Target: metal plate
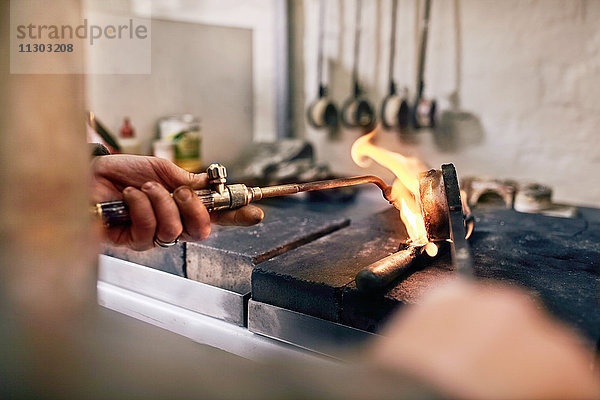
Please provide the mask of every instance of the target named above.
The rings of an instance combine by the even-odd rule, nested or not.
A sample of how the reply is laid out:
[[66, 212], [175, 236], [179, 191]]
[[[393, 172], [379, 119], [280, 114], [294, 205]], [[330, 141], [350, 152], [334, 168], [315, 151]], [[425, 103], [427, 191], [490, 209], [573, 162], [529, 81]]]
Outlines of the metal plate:
[[105, 282], [99, 281], [98, 286], [98, 302], [101, 306], [188, 338], [196, 342], [214, 347], [251, 360], [261, 361], [273, 359], [293, 359], [322, 362], [330, 366], [333, 360], [305, 351], [296, 347], [251, 332], [245, 328], [179, 307]]
[[330, 357], [343, 359], [345, 353], [351, 350], [356, 351], [356, 346], [364, 344], [378, 335], [293, 311], [256, 301], [250, 299], [248, 305], [248, 329], [252, 332], [304, 348]]
[[249, 295], [244, 295], [191, 280], [153, 269], [127, 261], [104, 255], [100, 255], [99, 264], [99, 280], [143, 295], [199, 313], [241, 326], [246, 326], [246, 305]]

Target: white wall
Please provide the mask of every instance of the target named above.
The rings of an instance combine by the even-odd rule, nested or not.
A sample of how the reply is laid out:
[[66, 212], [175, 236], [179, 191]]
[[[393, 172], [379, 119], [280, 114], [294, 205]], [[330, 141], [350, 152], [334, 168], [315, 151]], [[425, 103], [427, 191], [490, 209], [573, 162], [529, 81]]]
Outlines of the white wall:
[[153, 20], [152, 25], [152, 73], [145, 75], [87, 75], [88, 108], [114, 133], [118, 133], [124, 117], [130, 118], [138, 136], [143, 142], [145, 151], [150, 153], [158, 118], [173, 114], [190, 113], [200, 118], [203, 137], [202, 148], [204, 164], [216, 161], [229, 162], [252, 140], [252, 124], [253, 120], [251, 63], [252, 57], [252, 32], [247, 29], [218, 27], [198, 24]]
[[94, 5], [103, 7], [103, 12], [152, 17], [152, 73], [148, 75], [86, 75], [88, 106], [109, 129], [117, 133], [125, 116], [129, 116], [143, 142], [145, 151], [150, 152], [155, 123], [159, 117], [175, 113], [191, 113], [201, 118], [204, 138], [203, 147], [204, 162], [218, 161], [226, 163], [235, 158], [246, 144], [252, 140], [270, 141], [276, 139], [276, 47], [275, 43], [277, 0], [115, 0]]
[[[379, 144], [395, 151], [418, 156], [435, 168], [446, 162], [454, 162], [461, 176], [480, 175], [538, 181], [553, 186], [555, 200], [584, 205], [600, 206], [600, 86], [600, 1], [568, 0], [557, 1], [543, 0], [433, 0], [429, 47], [426, 72], [426, 93], [436, 98], [442, 111], [449, 109], [449, 95], [458, 91], [461, 109], [467, 111], [481, 123], [481, 138], [474, 140], [478, 129], [459, 129], [461, 144], [457, 150], [446, 151], [436, 146], [435, 132], [421, 132], [413, 143], [401, 142], [394, 132], [382, 132], [379, 136]], [[364, 0], [360, 66], [360, 77], [370, 99], [378, 106], [386, 93], [391, 0]], [[331, 88], [333, 97], [340, 106], [350, 93], [350, 75], [352, 63], [354, 0], [326, 0], [328, 9], [326, 36], [326, 55], [332, 75]], [[296, 95], [297, 107], [304, 109], [316, 95], [316, 73], [318, 0], [305, 0], [295, 8], [303, 14], [298, 28], [303, 58], [294, 77], [303, 81], [303, 92]], [[415, 83], [415, 0], [399, 0], [396, 74], [399, 85], [408, 85], [414, 94]], [[315, 143], [321, 160], [326, 161], [339, 173], [361, 173], [366, 172], [354, 166], [349, 156], [349, 148], [359, 133], [345, 129], [339, 140], [330, 140], [326, 133], [309, 127], [305, 121], [299, 125], [299, 133]], [[460, 41], [457, 52], [455, 13], [458, 5], [460, 25]], [[386, 174], [381, 169], [372, 169], [374, 173]], [[305, 115], [296, 109], [296, 116]]]
[[[276, 17], [280, 10], [277, 6], [282, 0], [151, 0], [153, 18], [163, 18], [174, 20], [236, 28], [246, 28], [252, 30], [252, 63], [246, 66], [252, 73], [252, 87], [253, 121], [252, 125], [247, 127], [252, 138], [259, 141], [271, 141], [277, 138], [276, 113], [276, 97], [277, 71], [276, 36], [278, 32]], [[223, 41], [216, 45], [227, 46]], [[129, 0], [134, 2], [142, 0]]]

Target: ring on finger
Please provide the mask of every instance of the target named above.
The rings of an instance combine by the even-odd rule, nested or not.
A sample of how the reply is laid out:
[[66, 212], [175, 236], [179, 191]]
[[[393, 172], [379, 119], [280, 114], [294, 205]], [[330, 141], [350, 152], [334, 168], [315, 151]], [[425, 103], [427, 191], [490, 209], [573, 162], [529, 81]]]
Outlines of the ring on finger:
[[163, 241], [159, 239], [159, 238], [155, 236], [153, 240], [154, 245], [159, 247], [166, 248], [171, 247], [177, 244], [178, 243], [181, 236], [180, 234], [179, 236], [172, 241], [168, 242]]

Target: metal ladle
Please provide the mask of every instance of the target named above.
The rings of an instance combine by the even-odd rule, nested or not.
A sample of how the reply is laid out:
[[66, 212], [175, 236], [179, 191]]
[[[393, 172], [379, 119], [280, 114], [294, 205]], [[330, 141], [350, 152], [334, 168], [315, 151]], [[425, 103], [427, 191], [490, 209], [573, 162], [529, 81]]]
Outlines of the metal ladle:
[[424, 9], [424, 15], [421, 24], [421, 29], [418, 64], [417, 90], [416, 97], [413, 107], [413, 125], [415, 129], [426, 128], [431, 128], [435, 127], [436, 121], [436, 114], [437, 104], [435, 100], [423, 97], [425, 85], [424, 81], [428, 34], [430, 20], [431, 0], [425, 0]]
[[405, 89], [402, 96], [398, 95], [396, 85], [394, 81], [394, 68], [396, 40], [396, 32], [398, 0], [393, 0], [392, 7], [390, 37], [390, 55], [388, 72], [389, 80], [389, 90], [388, 94], [383, 100], [381, 108], [381, 117], [382, 125], [388, 129], [394, 129], [403, 132], [407, 131], [410, 124], [410, 112]]
[[360, 40], [360, 21], [362, 0], [357, 0], [356, 7], [355, 33], [353, 71], [353, 95], [344, 104], [342, 108], [342, 121], [346, 126], [354, 128], [361, 128], [366, 131], [373, 129], [375, 122], [375, 113], [373, 108], [369, 101], [364, 98], [358, 80], [358, 71]]
[[319, 84], [318, 97], [309, 107], [307, 111], [307, 118], [309, 123], [316, 128], [326, 128], [332, 131], [336, 131], [339, 125], [339, 115], [338, 108], [328, 96], [328, 90], [327, 86], [323, 81], [323, 57], [324, 35], [325, 13], [325, 0], [321, 0], [319, 11], [319, 32], [317, 76]]

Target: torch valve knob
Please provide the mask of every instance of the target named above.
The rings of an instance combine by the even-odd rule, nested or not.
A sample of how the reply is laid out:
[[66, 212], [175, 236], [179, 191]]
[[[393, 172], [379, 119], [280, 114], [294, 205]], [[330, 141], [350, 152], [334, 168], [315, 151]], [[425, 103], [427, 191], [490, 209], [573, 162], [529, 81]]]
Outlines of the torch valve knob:
[[226, 168], [222, 164], [216, 163], [212, 163], [214, 164], [209, 165], [206, 171], [208, 178], [209, 183], [214, 190], [221, 194], [222, 194], [225, 189], [225, 186], [227, 174]]

